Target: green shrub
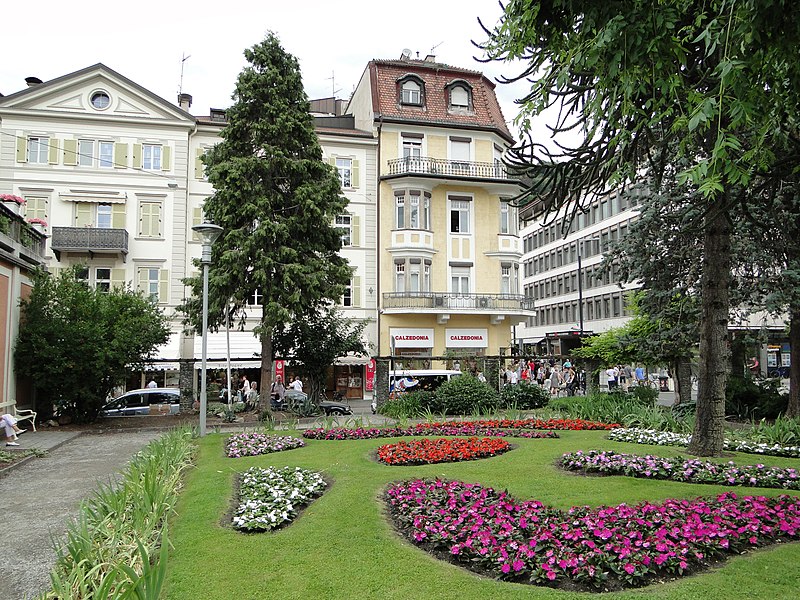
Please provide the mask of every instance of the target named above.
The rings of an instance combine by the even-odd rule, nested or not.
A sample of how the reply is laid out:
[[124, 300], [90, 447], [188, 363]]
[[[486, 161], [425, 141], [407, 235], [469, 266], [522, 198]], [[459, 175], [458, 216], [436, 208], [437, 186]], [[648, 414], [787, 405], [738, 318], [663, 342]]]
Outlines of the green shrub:
[[739, 419], [746, 420], [774, 419], [785, 412], [788, 404], [788, 396], [779, 394], [780, 380], [776, 379], [770, 379], [758, 382], [750, 377], [730, 376], [726, 390], [726, 415], [732, 416]]
[[687, 416], [695, 415], [696, 411], [696, 401], [692, 400], [693, 401], [682, 402], [678, 405], [674, 405], [671, 409], [671, 411], [674, 417], [679, 419], [689, 417]]
[[436, 406], [444, 413], [448, 415], [468, 415], [477, 412], [486, 412], [498, 408], [499, 394], [487, 385], [471, 375], [465, 374], [458, 377], [454, 377], [442, 384], [436, 391]]
[[772, 444], [777, 444], [783, 446], [795, 446], [800, 445], [800, 419], [792, 419], [779, 417], [772, 423], [768, 423], [763, 420], [758, 423], [753, 423], [750, 428], [740, 431], [737, 436], [754, 442]]
[[547, 390], [538, 385], [523, 381], [515, 385], [507, 385], [502, 388], [500, 398], [501, 407], [506, 408], [514, 407], [519, 410], [530, 410], [540, 408], [546, 405], [550, 399], [550, 395]]
[[653, 406], [656, 404], [659, 397], [659, 390], [649, 386], [630, 386], [628, 393], [628, 397], [645, 406]]

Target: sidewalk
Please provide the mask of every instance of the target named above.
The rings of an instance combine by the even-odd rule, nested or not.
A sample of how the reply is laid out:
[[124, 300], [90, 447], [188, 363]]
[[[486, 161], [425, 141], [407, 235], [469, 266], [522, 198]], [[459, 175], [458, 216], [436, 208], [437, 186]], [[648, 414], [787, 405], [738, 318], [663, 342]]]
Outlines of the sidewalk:
[[20, 448], [38, 448], [50, 451], [47, 456], [27, 459], [8, 468], [0, 480], [0, 516], [4, 525], [0, 529], [0, 574], [0, 597], [4, 600], [21, 600], [32, 597], [49, 588], [49, 574], [55, 563], [56, 558], [51, 539], [63, 537], [68, 522], [77, 515], [81, 500], [90, 497], [100, 483], [107, 483], [124, 469], [130, 457], [161, 434], [160, 430], [148, 430], [109, 432], [97, 435], [89, 432], [49, 430], [26, 433], [19, 438]]

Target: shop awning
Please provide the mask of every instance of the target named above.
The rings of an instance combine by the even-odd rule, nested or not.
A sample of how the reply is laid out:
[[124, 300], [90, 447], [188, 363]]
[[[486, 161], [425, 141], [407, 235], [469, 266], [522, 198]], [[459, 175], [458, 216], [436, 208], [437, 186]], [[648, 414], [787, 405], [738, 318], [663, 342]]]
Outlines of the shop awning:
[[[239, 362], [257, 360], [260, 365], [261, 344], [252, 331], [230, 331], [230, 358]], [[207, 360], [216, 360], [228, 358], [228, 347], [225, 330], [214, 333], [209, 333], [207, 341]], [[197, 334], [194, 338], [194, 358], [198, 361], [202, 359], [202, 336]]]
[[369, 363], [370, 357], [349, 355], [347, 356], [337, 358], [334, 362], [335, 365], [365, 365]]

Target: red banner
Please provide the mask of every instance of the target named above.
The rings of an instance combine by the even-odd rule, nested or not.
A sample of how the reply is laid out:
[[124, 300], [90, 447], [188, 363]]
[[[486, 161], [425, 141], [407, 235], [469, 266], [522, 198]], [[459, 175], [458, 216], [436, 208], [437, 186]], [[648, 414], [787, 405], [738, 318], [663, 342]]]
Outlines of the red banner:
[[374, 359], [370, 359], [365, 368], [365, 391], [373, 391], [374, 389], [375, 370], [376, 364]]
[[276, 379], [279, 374], [284, 381], [285, 383], [284, 362], [283, 360], [277, 360], [274, 362], [275, 368], [275, 373]]

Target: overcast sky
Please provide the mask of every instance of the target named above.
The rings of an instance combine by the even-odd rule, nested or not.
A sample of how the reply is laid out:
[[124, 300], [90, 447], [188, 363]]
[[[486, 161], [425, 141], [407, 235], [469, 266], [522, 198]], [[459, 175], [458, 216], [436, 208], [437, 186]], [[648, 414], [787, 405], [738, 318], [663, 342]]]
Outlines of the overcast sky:
[[[491, 79], [516, 73], [513, 67], [493, 63], [483, 64], [472, 58], [482, 53], [471, 42], [485, 40], [478, 18], [491, 28], [502, 14], [497, 0], [406, 0], [399, 2], [348, 0], [337, 2], [314, 0], [245, 0], [178, 2], [74, 4], [58, 0], [4, 2], [2, 44], [0, 55], [0, 93], [7, 95], [25, 88], [24, 78], [32, 75], [46, 81], [100, 62], [173, 103], [181, 86], [181, 66], [184, 55], [182, 90], [193, 96], [192, 115], [209, 115], [208, 109], [229, 107], [235, 80], [245, 64], [243, 50], [260, 42], [270, 29], [277, 34], [285, 50], [298, 57], [308, 98], [335, 96], [348, 99], [370, 59], [398, 59], [404, 47], [412, 50], [412, 56], [434, 53], [440, 62], [484, 72]], [[525, 93], [525, 85], [498, 85], [496, 91], [511, 132], [518, 138], [516, 130], [510, 123], [518, 111], [512, 100]]]

